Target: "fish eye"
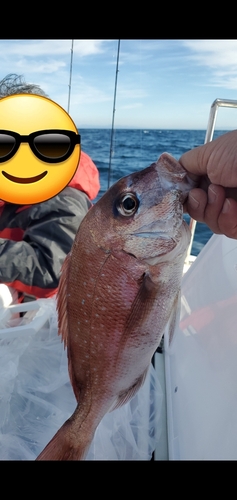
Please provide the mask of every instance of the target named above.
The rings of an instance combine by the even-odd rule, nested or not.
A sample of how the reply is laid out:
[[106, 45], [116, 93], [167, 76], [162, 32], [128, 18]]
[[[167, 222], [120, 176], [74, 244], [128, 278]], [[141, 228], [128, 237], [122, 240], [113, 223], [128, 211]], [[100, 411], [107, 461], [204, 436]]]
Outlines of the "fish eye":
[[139, 201], [135, 194], [131, 193], [126, 193], [125, 195], [121, 195], [123, 196], [118, 200], [117, 204], [117, 208], [120, 214], [124, 216], [130, 216], [136, 213], [137, 210], [139, 205]]

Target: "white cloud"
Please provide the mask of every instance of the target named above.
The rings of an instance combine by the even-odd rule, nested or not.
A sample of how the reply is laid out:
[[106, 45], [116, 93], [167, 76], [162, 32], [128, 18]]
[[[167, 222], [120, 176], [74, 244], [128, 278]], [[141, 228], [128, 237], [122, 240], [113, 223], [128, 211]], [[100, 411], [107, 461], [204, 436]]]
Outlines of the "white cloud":
[[237, 90], [237, 40], [186, 40], [182, 42], [184, 46], [191, 51], [191, 55], [186, 56], [200, 66], [207, 67], [209, 71], [208, 79], [203, 84], [207, 86], [220, 87], [233, 90]]
[[105, 43], [109, 41], [107, 40], [75, 40], [73, 50], [75, 50], [75, 54], [77, 54], [80, 56], [85, 56], [92, 55], [104, 52], [105, 48], [104, 49]]
[[237, 61], [236, 57], [237, 49], [237, 40], [184, 40], [183, 45], [192, 50], [196, 54], [191, 56], [192, 59], [203, 65], [218, 68], [222, 67], [233, 68], [237, 68]]
[[88, 85], [84, 86], [83, 85], [78, 87], [74, 85], [74, 103], [77, 104], [83, 104], [86, 102], [91, 103], [89, 104], [95, 103], [112, 101], [113, 96], [109, 95], [98, 88], [91, 86]]
[[[61, 55], [69, 54], [72, 41], [68, 39], [68, 40], [1, 40], [1, 46], [4, 51], [5, 55], [9, 55], [31, 57]], [[84, 56], [91, 55], [103, 52], [103, 47], [105, 40], [74, 40], [74, 45], [73, 49], [74, 53], [80, 56]]]
[[20, 58], [15, 64], [17, 72], [24, 73], [55, 73], [59, 71], [61, 69], [66, 67], [67, 66], [65, 62], [60, 60], [55, 60], [50, 59], [47, 61], [41, 60], [35, 61], [29, 60], [25, 58]]

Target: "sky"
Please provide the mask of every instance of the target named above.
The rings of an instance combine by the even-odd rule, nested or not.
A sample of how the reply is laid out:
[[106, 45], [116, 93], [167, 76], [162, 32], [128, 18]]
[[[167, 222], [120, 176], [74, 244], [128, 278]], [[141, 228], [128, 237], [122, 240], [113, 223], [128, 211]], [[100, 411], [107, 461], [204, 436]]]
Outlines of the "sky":
[[[114, 128], [163, 129], [206, 129], [211, 105], [216, 98], [237, 99], [237, 40], [172, 40], [146, 39], [126, 40], [121, 38], [117, 79], [116, 109], [114, 116]], [[73, 53], [70, 106], [69, 113], [79, 129], [84, 128], [111, 128], [112, 120], [118, 43], [117, 39], [89, 40], [73, 40]], [[10, 73], [22, 74], [27, 82], [39, 84], [48, 96], [68, 111], [68, 99], [72, 40], [20, 40], [0, 39], [0, 80]], [[237, 109], [220, 108], [218, 112], [216, 129], [226, 130], [237, 128]]]

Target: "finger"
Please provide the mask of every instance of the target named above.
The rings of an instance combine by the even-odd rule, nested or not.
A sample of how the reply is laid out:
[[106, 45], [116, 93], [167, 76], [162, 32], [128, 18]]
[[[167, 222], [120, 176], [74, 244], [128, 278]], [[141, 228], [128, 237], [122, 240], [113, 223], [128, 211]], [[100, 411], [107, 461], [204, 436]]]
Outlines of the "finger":
[[225, 189], [221, 186], [211, 185], [208, 187], [208, 191], [207, 193], [201, 189], [194, 189], [190, 191], [187, 203], [187, 208], [189, 213], [191, 217], [200, 222], [206, 223], [213, 232], [217, 234], [221, 234], [222, 230], [220, 229], [218, 220], [224, 204], [225, 200]]
[[183, 154], [179, 160], [182, 166], [191, 174], [202, 176], [207, 175], [210, 180], [213, 184], [220, 184], [226, 187], [236, 187], [237, 177], [237, 130], [223, 134], [223, 135], [211, 142], [193, 149]]
[[207, 166], [205, 162], [203, 161], [203, 157], [208, 145], [202, 145], [184, 153], [178, 160], [181, 165], [189, 172], [190, 176], [193, 176], [193, 179], [196, 180], [198, 175], [199, 176], [203, 176], [207, 174]]
[[207, 202], [204, 213], [204, 221], [214, 233], [219, 234], [223, 233], [219, 226], [219, 217], [222, 210], [226, 198], [225, 193], [225, 189], [221, 186], [211, 184], [208, 188]]
[[197, 188], [193, 189], [189, 192], [188, 198], [185, 204], [185, 211], [187, 211], [192, 218], [199, 222], [204, 222], [205, 216], [205, 211], [207, 203], [207, 194], [202, 189]]
[[225, 190], [220, 186], [211, 185], [208, 190], [208, 195], [201, 189], [194, 189], [190, 191], [188, 199], [184, 207], [191, 217], [199, 222], [206, 223], [213, 232], [217, 234], [223, 234], [227, 237], [237, 239], [237, 201], [231, 198], [225, 198]]
[[222, 234], [226, 235], [227, 237], [237, 239], [237, 201], [234, 200], [230, 198], [227, 198], [224, 203], [223, 208], [219, 216], [218, 221], [219, 230], [220, 230]]

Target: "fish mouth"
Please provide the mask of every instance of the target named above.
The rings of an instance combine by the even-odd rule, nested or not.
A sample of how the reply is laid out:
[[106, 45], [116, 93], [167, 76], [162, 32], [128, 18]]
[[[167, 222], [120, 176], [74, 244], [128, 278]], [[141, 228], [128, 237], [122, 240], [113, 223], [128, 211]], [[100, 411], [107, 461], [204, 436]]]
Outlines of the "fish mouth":
[[12, 175], [11, 175], [4, 171], [2, 171], [2, 174], [9, 180], [15, 183], [26, 184], [30, 183], [34, 183], [40, 180], [46, 176], [48, 172], [46, 171], [36, 176], [32, 177], [25, 178], [20, 177], [16, 177]]
[[172, 239], [179, 229], [182, 224], [183, 218], [181, 218], [175, 214], [171, 217], [168, 217], [164, 220], [156, 220], [150, 223], [151, 224], [146, 224], [140, 227], [134, 234], [134, 236], [139, 237], [153, 239], [157, 239], [168, 240]]

